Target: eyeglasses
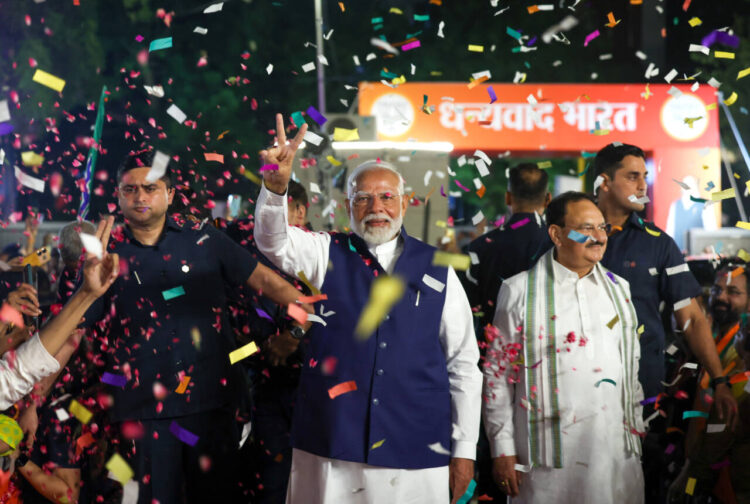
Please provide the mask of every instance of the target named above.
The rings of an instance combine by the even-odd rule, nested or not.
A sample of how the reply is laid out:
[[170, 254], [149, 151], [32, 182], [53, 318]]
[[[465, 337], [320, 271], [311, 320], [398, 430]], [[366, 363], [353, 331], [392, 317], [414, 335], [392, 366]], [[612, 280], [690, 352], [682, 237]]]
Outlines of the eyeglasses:
[[352, 202], [355, 207], [363, 208], [368, 207], [373, 203], [376, 197], [384, 206], [395, 206], [399, 201], [401, 195], [394, 192], [384, 192], [376, 195], [369, 193], [361, 192], [357, 192], [352, 199]]
[[159, 186], [155, 184], [151, 184], [147, 185], [140, 186], [134, 185], [129, 185], [119, 186], [119, 191], [123, 194], [127, 196], [133, 195], [137, 192], [139, 188], [143, 190], [145, 194], [152, 194], [156, 192], [159, 188]]
[[597, 231], [603, 232], [608, 235], [611, 230], [611, 224], [605, 223], [596, 226], [589, 224], [582, 225], [572, 229], [584, 235], [591, 236]]

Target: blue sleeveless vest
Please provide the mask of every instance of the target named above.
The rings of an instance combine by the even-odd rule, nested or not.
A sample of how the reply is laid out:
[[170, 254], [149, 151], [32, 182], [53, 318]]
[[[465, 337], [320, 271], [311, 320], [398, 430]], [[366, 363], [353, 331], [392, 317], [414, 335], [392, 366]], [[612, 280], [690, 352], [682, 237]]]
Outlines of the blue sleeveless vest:
[[[408, 236], [402, 228], [404, 247], [392, 273], [406, 281], [406, 292], [376, 331], [366, 341], [359, 341], [353, 334], [359, 315], [368, 300], [372, 283], [376, 276], [387, 274], [369, 252], [363, 240], [354, 234], [333, 233], [330, 247], [329, 268], [321, 290], [329, 299], [318, 303], [318, 312], [336, 312], [325, 317], [326, 327], [316, 322], [310, 332], [293, 416], [292, 443], [294, 447], [320, 456], [378, 466], [408, 469], [448, 466], [450, 456], [432, 451], [428, 446], [437, 443], [449, 451], [451, 446], [451, 403], [446, 361], [438, 336], [446, 291], [438, 292], [421, 281], [425, 273], [445, 284], [448, 268], [432, 265], [435, 248]], [[357, 389], [331, 399], [328, 392], [330, 388], [347, 381], [355, 381]], [[335, 369], [326, 376], [322, 362], [332, 357], [336, 359]]]

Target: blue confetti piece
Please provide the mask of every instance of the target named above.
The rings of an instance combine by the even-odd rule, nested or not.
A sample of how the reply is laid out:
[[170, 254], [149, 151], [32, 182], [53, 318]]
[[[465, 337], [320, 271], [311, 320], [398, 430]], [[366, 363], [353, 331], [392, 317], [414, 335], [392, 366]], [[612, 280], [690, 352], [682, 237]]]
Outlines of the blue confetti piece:
[[568, 238], [578, 243], [586, 243], [589, 239], [590, 237], [579, 232], [575, 230], [571, 230], [568, 235]]
[[517, 40], [519, 40], [521, 36], [521, 33], [509, 27], [506, 27], [506, 34], [512, 37]]
[[495, 103], [493, 102], [497, 101], [497, 96], [492, 86], [489, 86], [487, 89], [488, 93], [490, 97], [490, 104]]
[[311, 105], [306, 111], [308, 116], [312, 118], [317, 124], [322, 126], [327, 120], [315, 107]]
[[172, 421], [170, 425], [169, 429], [172, 434], [183, 442], [191, 446], [195, 446], [199, 440], [199, 436], [181, 427], [176, 421]]
[[172, 47], [172, 37], [168, 37], [166, 38], [156, 39], [151, 42], [149, 46], [149, 52], [170, 48]]
[[114, 386], [119, 387], [124, 387], [127, 383], [127, 377], [122, 375], [113, 374], [108, 372], [104, 372], [100, 378], [101, 382]]
[[174, 288], [163, 291], [162, 295], [165, 301], [168, 301], [175, 298], [180, 296], [185, 295], [185, 291], [182, 285]]
[[469, 484], [467, 490], [461, 497], [457, 502], [457, 504], [468, 504], [473, 496], [477, 483], [472, 479]]

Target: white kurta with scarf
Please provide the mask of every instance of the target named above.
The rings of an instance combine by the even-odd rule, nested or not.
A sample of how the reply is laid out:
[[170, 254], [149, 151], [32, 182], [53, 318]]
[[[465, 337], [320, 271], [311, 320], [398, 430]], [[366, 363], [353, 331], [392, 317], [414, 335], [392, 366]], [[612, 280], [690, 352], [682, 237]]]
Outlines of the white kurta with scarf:
[[[427, 504], [449, 503], [448, 466], [423, 469], [405, 469], [376, 467], [361, 463], [333, 459], [294, 449], [287, 501], [292, 504], [302, 503], [307, 504], [378, 504], [382, 503]], [[474, 333], [470, 304], [454, 270], [449, 268], [446, 283], [445, 303], [441, 315], [440, 330], [438, 336], [444, 351], [450, 386], [452, 417], [452, 446], [448, 447], [452, 457], [474, 459], [479, 430], [482, 378], [478, 368], [479, 352]], [[318, 288], [322, 286], [328, 267], [331, 236], [326, 233], [311, 233], [288, 225], [286, 196], [277, 195], [262, 187], [257, 203], [254, 237], [259, 249], [280, 269], [291, 275], [303, 272], [312, 285]], [[371, 254], [387, 272], [391, 273], [403, 249], [403, 243], [400, 237], [380, 245], [368, 247]], [[326, 306], [323, 302], [316, 306], [318, 313]]]
[[[644, 497], [639, 438], [633, 431], [642, 431], [640, 400], [644, 397], [637, 379], [638, 343], [628, 284], [599, 265], [582, 278], [553, 259], [552, 249], [532, 269], [505, 280], [499, 293], [494, 323], [500, 334], [492, 343], [485, 372], [485, 406], [483, 416], [493, 456], [516, 455], [520, 464], [531, 467], [530, 473], [524, 474], [519, 496], [512, 502], [641, 503]], [[533, 273], [552, 273], [549, 284], [552, 300], [545, 311], [543, 303], [535, 302], [536, 307], [527, 306], [529, 277]], [[520, 362], [531, 355], [526, 349], [530, 340], [542, 351], [534, 355], [535, 362]], [[537, 413], [536, 422], [529, 412], [530, 408]], [[527, 322], [536, 325], [528, 333]]]

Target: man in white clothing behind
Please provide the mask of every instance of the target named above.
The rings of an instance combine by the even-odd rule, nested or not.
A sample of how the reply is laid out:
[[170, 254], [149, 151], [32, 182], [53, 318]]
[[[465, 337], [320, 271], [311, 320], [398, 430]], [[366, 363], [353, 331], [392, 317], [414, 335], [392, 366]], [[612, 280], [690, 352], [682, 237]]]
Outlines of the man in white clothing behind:
[[493, 326], [497, 329], [485, 362], [483, 418], [493, 457], [493, 476], [497, 484], [517, 502], [534, 503], [560, 502], [643, 503], [643, 476], [640, 463], [642, 423], [640, 402], [643, 398], [638, 376], [639, 347], [636, 320], [628, 283], [599, 264], [607, 245], [607, 224], [590, 196], [577, 192], [567, 192], [553, 199], [546, 210], [549, 235], [554, 245], [532, 268], [505, 281], [500, 289]]
[[[468, 300], [453, 269], [432, 265], [435, 249], [407, 235], [401, 225], [408, 203], [400, 175], [388, 163], [372, 162], [362, 164], [348, 177], [346, 205], [353, 233], [312, 233], [288, 225], [286, 194], [294, 154], [305, 133], [305, 125], [287, 146], [282, 117], [277, 115], [278, 146], [262, 152], [265, 162], [278, 165], [278, 170], [264, 171], [264, 185], [258, 198], [255, 219], [255, 240], [260, 250], [277, 266], [290, 275], [304, 274], [312, 286], [327, 295], [327, 300], [316, 303], [316, 316], [320, 318], [305, 335], [305, 360], [295, 404], [292, 433], [293, 455], [287, 503], [448, 503], [450, 491], [454, 503], [465, 493], [472, 479], [481, 405], [481, 374], [477, 366], [479, 356]], [[376, 330], [364, 340], [355, 336], [355, 328], [376, 277], [393, 274], [404, 280], [405, 292]]]

